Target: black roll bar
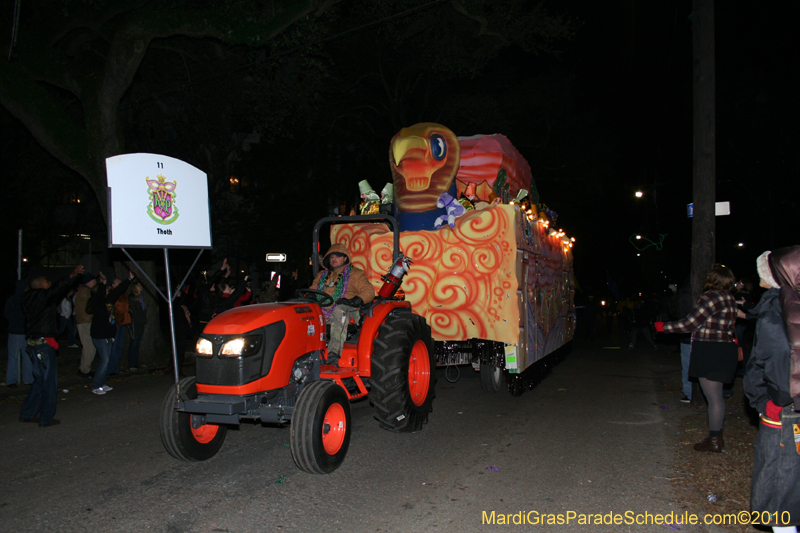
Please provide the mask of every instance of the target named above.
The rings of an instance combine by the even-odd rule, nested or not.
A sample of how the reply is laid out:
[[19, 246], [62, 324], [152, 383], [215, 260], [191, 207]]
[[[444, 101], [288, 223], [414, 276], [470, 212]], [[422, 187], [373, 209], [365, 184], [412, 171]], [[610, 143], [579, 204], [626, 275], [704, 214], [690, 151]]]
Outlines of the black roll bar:
[[319, 232], [322, 226], [326, 224], [359, 223], [382, 221], [391, 223], [393, 233], [393, 262], [396, 261], [400, 254], [399, 243], [399, 228], [397, 220], [390, 215], [378, 214], [373, 215], [344, 216], [336, 217], [326, 217], [319, 220], [314, 227], [312, 241], [312, 260], [313, 276], [316, 277], [319, 267]]

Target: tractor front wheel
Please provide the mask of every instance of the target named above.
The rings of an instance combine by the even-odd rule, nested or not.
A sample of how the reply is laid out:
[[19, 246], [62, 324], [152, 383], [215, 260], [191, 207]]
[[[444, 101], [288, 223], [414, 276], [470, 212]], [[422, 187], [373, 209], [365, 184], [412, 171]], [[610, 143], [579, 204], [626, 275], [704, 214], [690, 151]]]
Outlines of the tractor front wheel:
[[435, 394], [436, 375], [435, 371], [436, 363], [430, 328], [423, 317], [409, 313], [389, 315], [379, 329], [373, 344], [373, 351], [371, 359], [371, 386], [370, 399], [376, 410], [376, 418], [384, 429], [395, 431], [419, 431], [427, 421]]
[[328, 474], [337, 469], [343, 462], [349, 447], [351, 431], [351, 421], [350, 404], [344, 389], [331, 381], [317, 381], [309, 384], [302, 390], [295, 406], [291, 421], [290, 442], [292, 456], [299, 469], [312, 474]]
[[[186, 461], [202, 461], [211, 458], [219, 451], [226, 437], [227, 427], [223, 425], [205, 424], [192, 428], [192, 414], [175, 410], [177, 397], [174, 384], [167, 394], [162, 404], [160, 422], [160, 430], [162, 443], [169, 454], [178, 459]], [[188, 399], [197, 399], [196, 377], [187, 377], [180, 381], [179, 386]]]

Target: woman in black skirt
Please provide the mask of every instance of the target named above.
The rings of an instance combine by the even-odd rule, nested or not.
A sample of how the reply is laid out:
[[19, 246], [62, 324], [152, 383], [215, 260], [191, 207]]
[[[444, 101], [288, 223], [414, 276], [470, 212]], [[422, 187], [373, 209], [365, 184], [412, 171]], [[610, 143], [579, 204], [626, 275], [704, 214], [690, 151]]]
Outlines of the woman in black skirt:
[[687, 317], [676, 321], [655, 323], [656, 330], [667, 333], [691, 333], [691, 352], [689, 370], [689, 376], [697, 378], [708, 402], [709, 436], [701, 442], [694, 445], [694, 450], [701, 451], [721, 452], [724, 446], [722, 435], [725, 411], [723, 392], [723, 385], [733, 381], [738, 363], [738, 351], [735, 341], [736, 301], [731, 292], [734, 286], [735, 278], [731, 270], [723, 266], [715, 266], [706, 277], [701, 295]]

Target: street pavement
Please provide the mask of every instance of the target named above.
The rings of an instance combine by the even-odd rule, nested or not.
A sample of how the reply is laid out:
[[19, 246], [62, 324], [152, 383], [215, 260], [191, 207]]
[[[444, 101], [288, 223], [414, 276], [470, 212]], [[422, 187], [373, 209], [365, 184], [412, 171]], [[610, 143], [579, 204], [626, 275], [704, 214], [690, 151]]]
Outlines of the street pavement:
[[[108, 381], [115, 389], [102, 397], [91, 394], [89, 381], [61, 379], [57, 416], [63, 424], [47, 428], [18, 422], [19, 398], [7, 398], [0, 406], [0, 471], [4, 474], [0, 499], [0, 531], [27, 531], [284, 532], [329, 531], [368, 532], [489, 531], [669, 531], [666, 525], [578, 525], [580, 515], [682, 513], [686, 510], [674, 502], [669, 479], [678, 468], [675, 444], [684, 410], [679, 402], [679, 356], [671, 348], [607, 349], [602, 341], [575, 341], [569, 355], [535, 388], [516, 398], [505, 392], [493, 395], [481, 392], [478, 374], [464, 366], [456, 383], [448, 382], [439, 368], [433, 412], [423, 431], [399, 435], [380, 429], [367, 400], [352, 404], [353, 432], [348, 456], [340, 469], [324, 477], [299, 472], [290, 457], [289, 429], [246, 424], [230, 432], [220, 452], [207, 462], [189, 463], [176, 460], [166, 453], [159, 438], [159, 409], [171, 382], [170, 376], [141, 374]], [[567, 525], [514, 525], [517, 516], [534, 521], [543, 514], [577, 514]], [[681, 526], [681, 531], [717, 531], [705, 526]], [[509, 519], [510, 525], [498, 524], [500, 514]]]

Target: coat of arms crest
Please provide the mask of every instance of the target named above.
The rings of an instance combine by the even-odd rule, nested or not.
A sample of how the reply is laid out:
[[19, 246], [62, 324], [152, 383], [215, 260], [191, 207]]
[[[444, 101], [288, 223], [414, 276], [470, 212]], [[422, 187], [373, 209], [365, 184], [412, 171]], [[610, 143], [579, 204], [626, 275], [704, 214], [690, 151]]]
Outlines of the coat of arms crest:
[[149, 188], [149, 202], [147, 211], [150, 217], [158, 223], [166, 225], [174, 222], [179, 216], [175, 202], [176, 196], [175, 192], [177, 181], [167, 182], [165, 176], [158, 174], [154, 180], [146, 176], [146, 181]]

